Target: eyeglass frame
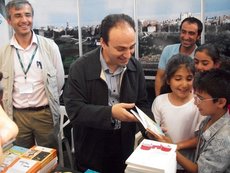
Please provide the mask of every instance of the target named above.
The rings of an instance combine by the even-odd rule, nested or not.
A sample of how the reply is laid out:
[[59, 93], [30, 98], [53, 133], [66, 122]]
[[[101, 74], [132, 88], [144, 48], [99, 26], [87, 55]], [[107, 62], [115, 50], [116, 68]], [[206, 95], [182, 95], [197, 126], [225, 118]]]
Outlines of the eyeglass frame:
[[195, 93], [194, 96], [193, 96], [196, 103], [197, 104], [199, 104], [204, 101], [208, 101], [218, 99], [220, 98], [208, 98], [204, 99], [206, 98], [202, 99], [197, 95]]

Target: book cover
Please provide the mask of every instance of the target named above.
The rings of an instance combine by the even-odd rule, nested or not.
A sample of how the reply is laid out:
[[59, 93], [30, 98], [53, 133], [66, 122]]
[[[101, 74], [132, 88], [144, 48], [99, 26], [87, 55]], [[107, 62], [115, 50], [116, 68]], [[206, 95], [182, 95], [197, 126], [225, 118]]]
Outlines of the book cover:
[[146, 170], [158, 173], [162, 172], [167, 173], [175, 173], [176, 171], [176, 147], [178, 147], [174, 144], [163, 143], [161, 142], [145, 139], [144, 139], [129, 157], [126, 161], [126, 164], [130, 165], [132, 165], [127, 167], [127, 171], [129, 172], [135, 168], [135, 166], [139, 168], [134, 170], [139, 170], [140, 173], [141, 171], [142, 170]]
[[12, 146], [11, 148], [5, 151], [1, 157], [2, 157], [2, 164], [0, 166], [0, 172], [5, 172], [9, 167], [15, 163], [20, 156], [28, 150], [28, 149], [23, 147], [17, 146]]
[[39, 146], [34, 146], [32, 147], [20, 157], [30, 159], [32, 160], [39, 161], [41, 165], [41, 167], [43, 167], [47, 164], [57, 156], [57, 152], [56, 149], [50, 148]]
[[18, 158], [18, 160], [5, 172], [8, 173], [34, 173], [41, 169], [40, 164], [38, 161], [28, 159], [24, 158]]
[[164, 134], [159, 125], [150, 118], [140, 109], [136, 106], [135, 105], [135, 110], [133, 109], [130, 110], [132, 114], [136, 117], [143, 126], [145, 129], [149, 131], [150, 130], [151, 132], [156, 134], [157, 135], [164, 135]]
[[9, 166], [6, 172], [9, 173], [16, 173], [14, 172], [21, 173], [34, 173], [39, 171], [42, 173], [46, 173], [50, 172], [56, 167], [57, 163], [57, 153], [56, 149], [49, 148], [45, 147], [38, 146], [34, 146], [32, 147], [22, 154], [21, 154], [19, 158], [18, 157], [14, 163]]

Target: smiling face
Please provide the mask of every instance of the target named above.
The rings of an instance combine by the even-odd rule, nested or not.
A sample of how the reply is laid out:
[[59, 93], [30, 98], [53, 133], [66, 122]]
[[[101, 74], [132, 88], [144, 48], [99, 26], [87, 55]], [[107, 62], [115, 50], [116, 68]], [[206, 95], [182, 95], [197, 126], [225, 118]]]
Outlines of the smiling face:
[[103, 39], [102, 37], [101, 39], [101, 43], [103, 50], [102, 54], [106, 62], [110, 69], [110, 70], [115, 71], [119, 66], [123, 66], [127, 65], [131, 57], [134, 52], [135, 46], [135, 32], [133, 28], [125, 22], [122, 22], [111, 28], [108, 35], [108, 43], [106, 44]]
[[21, 7], [22, 8], [17, 9], [14, 7], [9, 10], [9, 14], [10, 16], [8, 20], [9, 26], [10, 24], [13, 28], [15, 32], [16, 36], [24, 36], [32, 33], [31, 32], [31, 31], [33, 23], [33, 18], [31, 6], [27, 4], [26, 4]]
[[209, 56], [206, 52], [207, 51], [197, 51], [195, 54], [194, 60], [196, 71], [202, 72], [205, 71], [215, 68], [218, 68], [219, 67], [219, 63], [217, 63], [215, 64], [212, 58], [212, 57]]
[[194, 103], [198, 108], [200, 112], [201, 115], [205, 116], [210, 115], [214, 115], [217, 111], [218, 113], [219, 103], [219, 102], [214, 101], [214, 100], [210, 95], [205, 92], [198, 92], [198, 91], [195, 93], [196, 95]]
[[190, 23], [186, 21], [186, 22], [183, 23], [181, 27], [180, 35], [180, 39], [182, 47], [189, 48], [194, 47], [196, 43], [200, 38], [200, 36], [198, 34], [198, 25], [195, 23]]
[[192, 84], [194, 77], [191, 71], [186, 68], [185, 65], [180, 65], [180, 67], [174, 74], [170, 79], [168, 82], [172, 91], [172, 94], [178, 98], [183, 99], [184, 99], [190, 96], [192, 89]]

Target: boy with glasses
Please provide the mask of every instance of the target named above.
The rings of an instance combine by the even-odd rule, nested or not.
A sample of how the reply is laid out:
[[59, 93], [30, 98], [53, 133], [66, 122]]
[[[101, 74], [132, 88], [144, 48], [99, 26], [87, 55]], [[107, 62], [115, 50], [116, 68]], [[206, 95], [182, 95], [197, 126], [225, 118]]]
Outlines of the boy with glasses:
[[[230, 101], [230, 73], [220, 69], [214, 69], [209, 71], [208, 71], [197, 74], [193, 84], [195, 93], [195, 102], [201, 114], [206, 117], [202, 122], [197, 133], [197, 135], [194, 139], [194, 148], [196, 145], [195, 163], [185, 157], [177, 150], [177, 159], [178, 163], [184, 167], [184, 169], [190, 172], [208, 173], [225, 172], [230, 172], [230, 118], [229, 113], [227, 107]], [[155, 136], [159, 141], [172, 143], [170, 138], [162, 136], [160, 137]], [[189, 141], [185, 141], [182, 143], [180, 143], [180, 147], [183, 146], [184, 148]]]

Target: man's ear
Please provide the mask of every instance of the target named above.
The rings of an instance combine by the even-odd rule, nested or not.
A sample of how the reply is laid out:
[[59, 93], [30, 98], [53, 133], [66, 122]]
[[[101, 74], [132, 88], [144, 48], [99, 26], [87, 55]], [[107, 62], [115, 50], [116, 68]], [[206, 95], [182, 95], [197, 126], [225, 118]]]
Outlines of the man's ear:
[[105, 45], [105, 43], [102, 37], [100, 39], [100, 43], [102, 47], [103, 49]]
[[218, 101], [218, 105], [220, 108], [224, 108], [226, 106], [227, 102], [226, 98], [219, 98]]
[[7, 22], [10, 26], [11, 24], [11, 20], [9, 19], [7, 19]]

